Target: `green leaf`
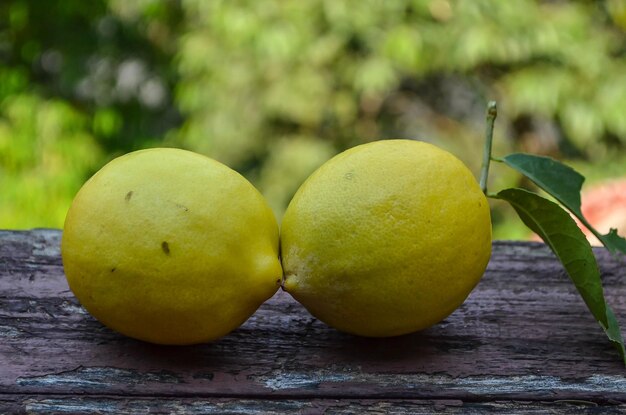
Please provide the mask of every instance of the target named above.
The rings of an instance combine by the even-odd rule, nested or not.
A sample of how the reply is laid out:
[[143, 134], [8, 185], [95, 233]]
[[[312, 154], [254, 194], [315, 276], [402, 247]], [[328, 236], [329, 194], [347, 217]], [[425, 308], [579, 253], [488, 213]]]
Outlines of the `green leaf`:
[[585, 178], [573, 169], [551, 158], [527, 154], [516, 153], [505, 156], [502, 161], [528, 178], [553, 197], [580, 220], [580, 222], [592, 232], [612, 254], [619, 252], [626, 255], [626, 239], [618, 235], [613, 228], [606, 236], [599, 233], [584, 217], [581, 210], [581, 201], [580, 192]]
[[589, 243], [570, 215], [562, 209], [559, 205], [536, 194], [522, 189], [504, 189], [493, 197], [507, 201], [511, 204], [525, 224], [542, 238], [559, 259], [582, 297], [588, 308], [599, 323], [612, 344], [616, 347], [622, 359], [626, 365], [626, 352], [619, 325], [613, 312], [605, 300], [598, 264]]
[[606, 248], [607, 247], [613, 254], [616, 250], [623, 253], [626, 254], [626, 239], [625, 239], [617, 234], [617, 229], [611, 228], [608, 234], [602, 235], [596, 235]]
[[551, 158], [547, 157], [518, 153], [514, 153], [504, 157], [503, 161], [509, 166], [521, 173], [554, 197], [569, 210], [577, 216], [583, 216], [580, 209], [581, 203], [580, 192], [585, 178], [573, 169]]

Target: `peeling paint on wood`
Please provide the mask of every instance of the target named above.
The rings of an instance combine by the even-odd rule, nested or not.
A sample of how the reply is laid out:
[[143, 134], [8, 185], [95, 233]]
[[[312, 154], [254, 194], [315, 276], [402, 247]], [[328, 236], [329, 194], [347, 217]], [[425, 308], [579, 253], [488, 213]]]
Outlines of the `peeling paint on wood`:
[[[542, 243], [496, 242], [486, 275], [465, 304], [443, 322], [421, 333], [388, 339], [367, 339], [340, 333], [316, 320], [282, 291], [260, 308], [242, 327], [215, 343], [186, 347], [158, 346], [129, 339], [107, 329], [89, 315], [74, 298], [65, 281], [59, 250], [61, 232], [54, 230], [0, 231], [0, 413], [24, 412], [35, 413], [323, 413], [431, 413], [445, 408], [446, 413], [545, 413], [564, 412], [623, 413], [626, 400], [626, 370], [551, 252]], [[619, 319], [626, 320], [626, 267], [602, 249], [596, 249], [608, 299]]]
[[442, 387], [449, 391], [456, 390], [476, 395], [502, 395], [517, 393], [533, 393], [542, 395], [547, 393], [562, 392], [567, 393], [588, 392], [611, 393], [620, 394], [626, 392], [626, 376], [613, 376], [593, 375], [587, 378], [570, 380], [552, 376], [529, 375], [523, 376], [472, 376], [461, 378], [454, 378], [448, 375], [430, 374], [344, 374], [326, 371], [321, 371], [314, 373], [309, 372], [265, 375], [258, 378], [265, 386], [274, 391], [282, 391], [292, 389], [303, 389], [315, 387], [325, 384], [353, 385], [360, 383], [366, 385], [376, 384], [380, 387], [404, 388], [410, 390], [438, 387]]
[[206, 399], [196, 398], [149, 397], [123, 398], [90, 396], [76, 397], [61, 396], [40, 398], [24, 396], [9, 396], [4, 398], [0, 394], [0, 406], [4, 400], [7, 408], [22, 409], [31, 414], [119, 414], [123, 413], [144, 414], [168, 414], [181, 415], [212, 414], [265, 415], [320, 414], [324, 413], [340, 415], [355, 414], [384, 414], [393, 415], [402, 414], [429, 415], [435, 413], [443, 413], [457, 415], [494, 414], [520, 414], [545, 415], [557, 413], [606, 415], [607, 414], [623, 414], [626, 409], [626, 405], [617, 403], [600, 405], [592, 402], [580, 401], [576, 402], [520, 401], [470, 402], [454, 400], [421, 400], [393, 399], [385, 401], [367, 399], [361, 400], [349, 399], [340, 401], [332, 399], [267, 399], [257, 400], [253, 399], [223, 398]]
[[6, 326], [2, 325], [4, 326], [0, 326], [0, 338], [5, 338], [9, 337], [14, 338], [19, 336], [20, 335], [20, 331], [16, 328], [11, 326]]
[[42, 387], [63, 385], [61, 386], [88, 388], [99, 388], [108, 386], [111, 379], [117, 379], [129, 384], [139, 384], [149, 382], [156, 382], [166, 384], [181, 383], [181, 379], [170, 373], [163, 372], [157, 373], [152, 372], [146, 373], [139, 373], [133, 370], [129, 370], [107, 367], [79, 367], [72, 370], [38, 376], [24, 377], [18, 377], [16, 383], [21, 386], [35, 386]]

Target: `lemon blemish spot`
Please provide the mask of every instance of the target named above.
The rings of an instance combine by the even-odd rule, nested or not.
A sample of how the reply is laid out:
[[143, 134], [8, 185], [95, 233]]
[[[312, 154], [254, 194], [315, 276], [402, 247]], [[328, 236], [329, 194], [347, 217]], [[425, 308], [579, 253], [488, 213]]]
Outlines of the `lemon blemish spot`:
[[161, 244], [161, 247], [163, 251], [166, 255], [170, 255], [170, 251], [169, 244], [165, 241], [164, 240]]
[[130, 191], [126, 194], [125, 198], [126, 202], [129, 202], [133, 194], [133, 191]]
[[176, 206], [186, 212], [189, 211], [189, 208], [181, 204], [177, 203], [176, 202]]

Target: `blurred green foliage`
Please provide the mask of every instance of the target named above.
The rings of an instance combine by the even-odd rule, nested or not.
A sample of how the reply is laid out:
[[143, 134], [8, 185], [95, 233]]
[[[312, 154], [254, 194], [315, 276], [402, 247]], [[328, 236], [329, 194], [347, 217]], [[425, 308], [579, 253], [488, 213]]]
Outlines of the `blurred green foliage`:
[[[144, 147], [177, 146], [210, 155], [246, 175], [268, 198], [279, 218], [298, 185], [318, 166], [334, 154], [356, 144], [383, 138], [413, 138], [429, 141], [453, 152], [477, 173], [481, 159], [485, 102], [497, 98], [500, 108], [494, 153], [525, 151], [571, 160], [601, 178], [607, 165], [611, 174], [624, 174], [626, 136], [626, 2], [622, 0], [592, 1], [313, 0], [309, 1], [101, 0], [6, 0], [0, 3], [0, 228], [61, 227], [68, 204], [82, 183], [108, 160], [123, 153]], [[521, 229], [507, 220], [511, 212], [494, 203], [495, 237], [521, 237]], [[520, 177], [495, 164], [491, 176], [492, 189], [518, 184]]]

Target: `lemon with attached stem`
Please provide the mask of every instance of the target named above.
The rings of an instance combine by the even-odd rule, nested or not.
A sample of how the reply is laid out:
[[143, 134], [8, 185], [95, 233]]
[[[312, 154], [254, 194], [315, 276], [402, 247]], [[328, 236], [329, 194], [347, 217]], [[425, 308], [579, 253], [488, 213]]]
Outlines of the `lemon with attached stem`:
[[320, 320], [342, 331], [364, 336], [382, 337], [400, 335], [424, 329], [442, 320], [460, 306], [483, 275], [491, 255], [491, 231], [490, 210], [485, 196], [469, 169], [453, 155], [433, 145], [413, 140], [383, 140], [354, 147], [334, 157], [310, 176], [295, 194], [284, 215], [281, 231], [281, 254], [284, 273], [283, 288]]
[[219, 162], [189, 151], [159, 148], [133, 152], [111, 161], [85, 183], [76, 196], [67, 214], [62, 241], [62, 259], [69, 286], [86, 310], [107, 326], [130, 337], [161, 344], [192, 344], [215, 340], [239, 326], [266, 300], [274, 294], [280, 284], [282, 272], [278, 256], [278, 225], [272, 212], [262, 196], [245, 178]]

